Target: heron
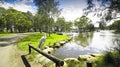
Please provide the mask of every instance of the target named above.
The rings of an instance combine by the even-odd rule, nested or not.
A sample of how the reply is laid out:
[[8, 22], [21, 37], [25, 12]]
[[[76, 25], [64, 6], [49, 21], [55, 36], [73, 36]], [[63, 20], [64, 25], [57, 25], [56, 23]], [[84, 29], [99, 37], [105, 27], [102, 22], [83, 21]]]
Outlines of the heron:
[[41, 37], [40, 40], [38, 47], [39, 49], [40, 47], [46, 40], [46, 33], [43, 34], [45, 35]]

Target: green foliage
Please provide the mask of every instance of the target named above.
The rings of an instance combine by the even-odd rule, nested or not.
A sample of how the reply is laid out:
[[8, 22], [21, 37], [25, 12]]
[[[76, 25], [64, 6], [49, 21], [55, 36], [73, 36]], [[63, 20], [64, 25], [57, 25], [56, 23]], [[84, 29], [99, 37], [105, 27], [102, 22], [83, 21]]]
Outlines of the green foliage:
[[72, 22], [66, 22], [65, 25], [65, 30], [66, 32], [70, 32], [72, 28], [73, 24]]
[[65, 31], [65, 19], [63, 18], [58, 18], [56, 22], [56, 31], [59, 32]]
[[92, 31], [96, 30], [95, 29], [94, 25], [90, 23], [91, 24], [87, 24], [86, 28], [88, 29], [86, 30]]
[[75, 22], [75, 26], [77, 26], [79, 30], [79, 32], [82, 28], [84, 31], [87, 26], [89, 18], [85, 17], [87, 16], [83, 16], [81, 17], [76, 19]]
[[115, 20], [117, 21], [114, 21], [112, 25], [109, 26], [110, 29], [113, 29], [117, 31], [120, 31], [120, 20]]
[[[59, 13], [60, 10], [58, 8], [59, 2], [58, 2], [54, 0], [44, 0], [38, 1], [40, 0], [34, 0], [35, 3], [38, 7], [38, 14], [41, 15], [42, 20], [41, 18], [42, 22], [43, 23], [39, 25], [41, 25], [43, 30], [42, 31], [48, 32], [50, 34], [52, 32], [53, 32], [52, 28], [53, 30], [53, 26], [54, 20], [52, 20], [59, 16], [60, 12]], [[41, 28], [38, 29], [41, 30]], [[40, 21], [39, 23], [41, 23]]]
[[56, 22], [55, 25], [55, 31], [58, 32], [65, 32], [70, 31], [72, 26], [72, 22], [66, 22], [64, 18], [63, 17], [59, 17]]
[[5, 23], [6, 25], [5, 16], [5, 9], [1, 7], [0, 8], [0, 32], [3, 32], [4, 31]]
[[8, 31], [13, 32], [24, 32], [28, 31], [28, 28], [29, 30], [32, 26], [32, 22], [33, 22], [30, 17], [31, 15], [29, 17], [27, 13], [21, 12], [14, 9], [10, 7], [9, 9], [5, 10], [4, 8], [0, 7], [0, 32], [4, 32], [4, 31], [5, 27], [7, 29], [5, 31], [10, 32]]
[[24, 32], [30, 28], [31, 28], [32, 24], [32, 23], [24, 13], [20, 12], [17, 14], [17, 20], [15, 25], [19, 32]]
[[99, 28], [102, 30], [104, 30], [106, 26], [106, 24], [105, 23], [101, 21], [100, 23], [99, 21]]
[[59, 11], [60, 11], [58, 8], [59, 2], [54, 0], [44, 0], [38, 1], [40, 0], [34, 0], [35, 4], [38, 6], [39, 10], [38, 12], [41, 12], [41, 10], [43, 14], [47, 14], [50, 18], [50, 16], [55, 17], [59, 15]]

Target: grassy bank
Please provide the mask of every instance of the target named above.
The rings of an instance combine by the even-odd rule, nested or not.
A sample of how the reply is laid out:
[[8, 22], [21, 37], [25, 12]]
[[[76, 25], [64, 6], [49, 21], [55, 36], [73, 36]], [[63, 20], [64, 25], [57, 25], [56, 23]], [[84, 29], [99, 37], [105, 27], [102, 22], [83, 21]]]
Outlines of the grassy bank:
[[14, 33], [0, 33], [0, 37], [6, 36], [10, 36]]
[[[38, 46], [40, 39], [44, 34], [42, 33], [38, 33], [40, 34], [34, 34], [26, 37], [22, 39], [18, 42], [18, 45], [19, 49], [24, 50], [28, 50], [28, 44], [30, 44], [35, 47], [39, 47]], [[46, 46], [51, 46], [54, 44], [52, 43], [59, 42], [62, 40], [65, 40], [69, 38], [68, 36], [64, 35], [51, 34], [50, 37], [47, 35], [47, 38], [43, 46], [41, 47], [44, 48]]]

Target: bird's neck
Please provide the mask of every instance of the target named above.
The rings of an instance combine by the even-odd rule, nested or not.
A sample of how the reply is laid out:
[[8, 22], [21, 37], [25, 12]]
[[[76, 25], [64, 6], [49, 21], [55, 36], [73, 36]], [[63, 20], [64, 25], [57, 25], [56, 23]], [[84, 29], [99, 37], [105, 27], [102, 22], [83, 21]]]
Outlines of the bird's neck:
[[44, 36], [46, 39], [46, 34]]

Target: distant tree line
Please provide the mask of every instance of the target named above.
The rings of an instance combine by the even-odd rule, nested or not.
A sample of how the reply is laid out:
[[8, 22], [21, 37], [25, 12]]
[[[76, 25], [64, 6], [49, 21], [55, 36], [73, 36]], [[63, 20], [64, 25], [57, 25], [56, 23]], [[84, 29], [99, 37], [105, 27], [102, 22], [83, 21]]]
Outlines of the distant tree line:
[[70, 31], [70, 30], [72, 26], [72, 22], [66, 22], [64, 18], [63, 17], [59, 18], [61, 17], [57, 18], [56, 22], [53, 18], [54, 17], [50, 17], [46, 14], [43, 15], [41, 11], [40, 11], [34, 15], [30, 12], [29, 11], [25, 13], [25, 12], [18, 11], [12, 8], [6, 9], [2, 7], [0, 7], [0, 32], [21, 32], [19, 33], [24, 32], [28, 32], [33, 31], [38, 32], [36, 31], [43, 32], [51, 32], [49, 33], [54, 32], [61, 32]]
[[78, 29], [79, 32], [83, 32], [88, 31], [86, 32], [90, 31], [94, 31], [95, 29], [94, 25], [90, 22], [92, 22], [88, 17], [84, 16], [83, 16], [79, 18], [78, 18], [74, 21], [75, 23], [74, 24]]
[[0, 32], [24, 32], [29, 31], [32, 26], [32, 22], [29, 17], [28, 14], [28, 13], [21, 12], [14, 9], [13, 8], [5, 9], [1, 7], [0, 8]]

